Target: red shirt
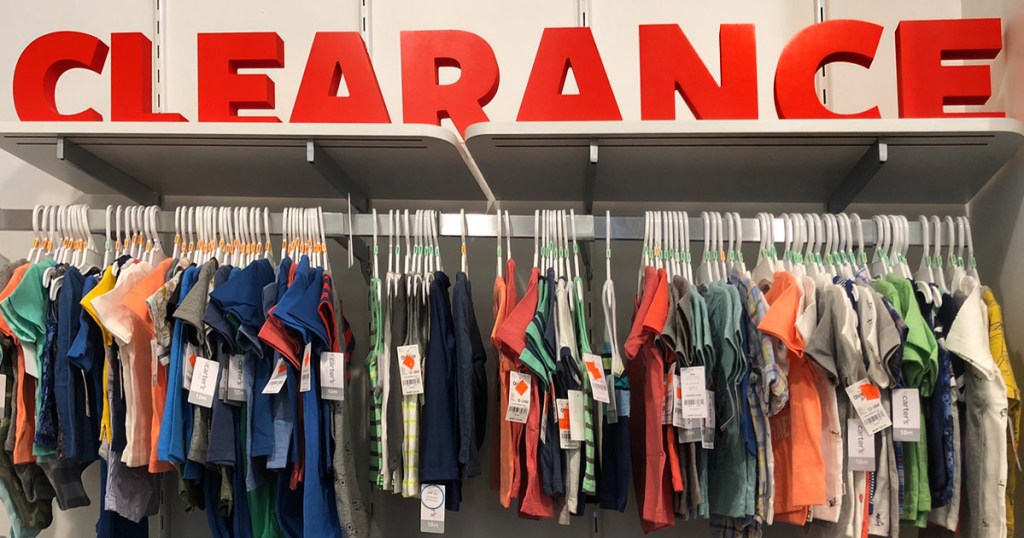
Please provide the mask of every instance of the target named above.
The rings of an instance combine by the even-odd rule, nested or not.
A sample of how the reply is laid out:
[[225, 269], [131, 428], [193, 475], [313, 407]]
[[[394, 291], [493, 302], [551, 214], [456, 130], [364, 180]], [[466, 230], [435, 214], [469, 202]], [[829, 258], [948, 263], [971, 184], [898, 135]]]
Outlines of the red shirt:
[[[637, 308], [632, 329], [626, 343], [627, 365], [631, 388], [632, 414], [630, 432], [634, 482], [642, 529], [645, 533], [674, 525], [673, 492], [671, 454], [666, 448], [666, 431], [671, 432], [662, 425], [662, 409], [665, 392], [665, 358], [653, 339], [663, 329], [668, 310], [667, 277], [663, 270], [655, 271], [653, 267], [646, 267], [644, 275], [644, 290]], [[680, 471], [676, 460], [676, 472]]]

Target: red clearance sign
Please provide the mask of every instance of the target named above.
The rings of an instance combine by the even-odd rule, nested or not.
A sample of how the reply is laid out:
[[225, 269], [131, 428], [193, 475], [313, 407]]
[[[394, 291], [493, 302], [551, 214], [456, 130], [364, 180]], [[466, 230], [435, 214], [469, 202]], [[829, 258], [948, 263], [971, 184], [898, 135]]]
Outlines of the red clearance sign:
[[[59, 112], [55, 100], [56, 83], [66, 71], [83, 68], [100, 74], [110, 58], [110, 122], [189, 122], [177, 112], [152, 112], [152, 42], [141, 33], [112, 33], [108, 44], [94, 35], [64, 30], [43, 35], [25, 47], [17, 63], [13, 79], [14, 106], [21, 121], [104, 121], [94, 108], [72, 113]], [[677, 91], [696, 119], [759, 119], [755, 29], [753, 24], [723, 24], [720, 28], [720, 83], [713, 77], [678, 24], [639, 25], [641, 120], [671, 120], [676, 118], [675, 97]], [[948, 60], [993, 60], [1002, 48], [1001, 20], [987, 19], [901, 21], [895, 32], [896, 74], [900, 118], [963, 116], [1004, 117], [1002, 112], [946, 113], [944, 105], [982, 105], [992, 96], [989, 65], [943, 65]], [[484, 109], [499, 87], [499, 65], [491, 46], [480, 35], [458, 30], [402, 31], [401, 36], [403, 122], [437, 124], [449, 117], [462, 134], [470, 124], [489, 121]], [[517, 121], [558, 121], [619, 120], [623, 119], [590, 28], [547, 28], [543, 32], [518, 113]], [[358, 32], [318, 32], [313, 41], [289, 120], [293, 123], [391, 123], [391, 119], [365, 45]], [[276, 109], [274, 81], [266, 74], [238, 73], [246, 68], [284, 68], [284, 41], [274, 32], [198, 34], [198, 122], [281, 122], [278, 116], [240, 116], [238, 111]], [[775, 72], [774, 99], [778, 119], [880, 118], [878, 107], [851, 114], [838, 114], [823, 107], [815, 90], [815, 74], [822, 66], [840, 61], [870, 68], [884, 28], [863, 20], [835, 20], [811, 25], [795, 35], [780, 54]], [[437, 77], [441, 66], [457, 66], [461, 72], [457, 82], [441, 85]], [[578, 95], [561, 93], [569, 68], [577, 79]], [[348, 89], [346, 97], [337, 95], [343, 72]]]

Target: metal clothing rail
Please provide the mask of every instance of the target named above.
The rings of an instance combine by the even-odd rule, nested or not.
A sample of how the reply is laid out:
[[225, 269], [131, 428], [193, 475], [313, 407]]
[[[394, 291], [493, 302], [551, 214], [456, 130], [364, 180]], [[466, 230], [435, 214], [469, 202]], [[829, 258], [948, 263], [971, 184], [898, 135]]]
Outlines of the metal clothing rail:
[[[373, 216], [368, 214], [353, 214], [351, 235], [349, 229], [349, 215], [345, 213], [332, 213], [324, 212], [325, 236], [334, 239], [342, 239], [349, 236], [370, 237], [374, 234]], [[644, 233], [644, 217], [629, 216], [620, 217], [612, 216], [611, 221], [611, 240], [642, 240]], [[575, 215], [576, 237], [580, 241], [605, 240], [606, 216]], [[489, 214], [465, 214], [466, 237], [497, 237], [498, 216]], [[0, 231], [32, 231], [32, 210], [18, 209], [0, 209]], [[514, 215], [508, 220], [512, 238], [534, 238], [534, 215]], [[457, 237], [462, 235], [461, 215], [457, 213], [439, 213], [439, 232], [440, 236]], [[739, 240], [745, 242], [760, 242], [762, 232], [756, 218], [742, 218]], [[92, 208], [87, 215], [91, 233], [103, 235], [106, 230], [106, 211]], [[158, 232], [165, 234], [175, 233], [173, 211], [160, 211], [158, 218]], [[869, 216], [862, 219], [864, 245], [875, 245], [877, 236], [876, 226]], [[689, 218], [691, 243], [703, 242], [704, 225], [701, 218]], [[391, 230], [387, 213], [377, 213], [377, 236], [384, 240]], [[910, 246], [922, 246], [922, 231], [919, 221], [910, 220]], [[784, 236], [784, 221], [777, 216], [772, 223], [775, 243], [781, 243]], [[270, 218], [271, 233], [278, 235], [283, 231], [282, 213], [271, 213]], [[502, 223], [502, 236], [509, 234]]]

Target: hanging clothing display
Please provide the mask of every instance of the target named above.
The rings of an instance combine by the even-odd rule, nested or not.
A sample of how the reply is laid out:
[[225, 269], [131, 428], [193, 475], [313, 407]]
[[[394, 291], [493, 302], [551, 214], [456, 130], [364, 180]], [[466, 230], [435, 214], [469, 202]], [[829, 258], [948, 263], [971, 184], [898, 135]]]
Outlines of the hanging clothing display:
[[[375, 211], [366, 349], [358, 347], [339, 300], [319, 209], [285, 210], [280, 256], [271, 251], [269, 216], [265, 209], [189, 208], [177, 212], [174, 251], [164, 254], [156, 236], [157, 208], [109, 209], [117, 224], [103, 250], [91, 247], [85, 206], [43, 208], [42, 222], [65, 222], [62, 240], [46, 227], [26, 258], [0, 267], [0, 385], [4, 390], [0, 420], [0, 500], [10, 513], [13, 536], [32, 537], [52, 524], [54, 512], [99, 503], [98, 536], [143, 537], [160, 508], [161, 486], [172, 483], [187, 511], [202, 510], [211, 535], [219, 537], [381, 536], [359, 492], [362, 482], [410, 507], [426, 487], [443, 487], [445, 511], [468, 511], [472, 481], [486, 472], [499, 504], [526, 519], [551, 519], [568, 526], [591, 505], [624, 512], [632, 489], [643, 533], [673, 527], [677, 520], [706, 520], [715, 536], [760, 537], [771, 524], [799, 526], [810, 536], [899, 537], [900, 525], [930, 526], [983, 538], [1011, 536], [1021, 406], [998, 299], [978, 278], [969, 241], [955, 238], [944, 258], [939, 227], [969, 238], [966, 219], [920, 219], [925, 254], [916, 273], [907, 264], [909, 224], [903, 217], [874, 217], [879, 239], [869, 262], [860, 218], [843, 215], [784, 215], [784, 253], [777, 255], [771, 215], [757, 215], [762, 242], [755, 266], [749, 270], [741, 252], [742, 222], [737, 214], [703, 213], [704, 255], [699, 265], [690, 260], [689, 216], [682, 212], [647, 212], [629, 327], [621, 337], [611, 254], [612, 218], [605, 214], [606, 279], [600, 290], [603, 343], [593, 347], [589, 289], [573, 211], [535, 211], [533, 264], [522, 291], [511, 249], [511, 216], [499, 212], [491, 331], [480, 332], [467, 252], [468, 221], [461, 215], [461, 267], [447, 273], [442, 262], [437, 211], [389, 212], [386, 273], [380, 274]], [[370, 476], [358, 476], [352, 416], [365, 417]], [[352, 356], [366, 371], [367, 391], [348, 391]], [[81, 473], [99, 460], [100, 493], [86, 491]]]

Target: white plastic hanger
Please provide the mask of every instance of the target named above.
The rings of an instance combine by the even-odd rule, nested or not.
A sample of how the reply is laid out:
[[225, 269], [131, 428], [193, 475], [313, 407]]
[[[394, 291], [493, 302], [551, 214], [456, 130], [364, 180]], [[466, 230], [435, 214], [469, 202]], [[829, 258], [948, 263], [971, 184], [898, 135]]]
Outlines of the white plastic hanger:
[[673, 275], [678, 275], [685, 278], [684, 267], [684, 248], [682, 244], [682, 236], [683, 232], [680, 212], [672, 211], [667, 213], [669, 218], [672, 240], [671, 246], [672, 252], [672, 261]]
[[701, 212], [701, 216], [703, 237], [703, 259], [701, 264], [698, 269], [697, 278], [697, 283], [701, 285], [709, 285], [712, 281], [713, 274], [711, 267], [711, 238], [712, 228], [710, 215], [706, 212]]
[[686, 277], [689, 282], [694, 282], [694, 273], [692, 261], [692, 254], [690, 249], [692, 240], [690, 230], [690, 222], [688, 212], [684, 211], [681, 216], [683, 228], [682, 247], [684, 251], [685, 268], [686, 272]]
[[755, 220], [759, 241], [758, 255], [756, 264], [751, 273], [751, 277], [755, 284], [765, 281], [771, 281], [776, 270], [775, 263], [772, 255], [775, 240], [774, 233], [773, 219], [768, 213], [758, 213]]
[[917, 271], [914, 277], [917, 280], [929, 283], [935, 282], [935, 274], [932, 270], [931, 261], [931, 232], [928, 219], [922, 215], [917, 218], [921, 226], [922, 242], [922, 257]]
[[440, 213], [436, 210], [431, 210], [431, 228], [433, 236], [434, 251], [437, 270], [444, 271], [443, 260], [441, 253], [439, 234], [439, 229]]
[[964, 227], [967, 250], [967, 265], [966, 270], [968, 274], [976, 279], [980, 282], [980, 277], [977, 270], [977, 264], [974, 252], [972, 232], [969, 217], [964, 216], [959, 219], [961, 219]]
[[[573, 263], [576, 277], [573, 280], [576, 291], [576, 297], [580, 298], [584, 297], [584, 291], [582, 285], [582, 280], [579, 265], [579, 253], [575, 215], [574, 209], [570, 209], [570, 224], [572, 240]], [[610, 225], [610, 219], [608, 219], [607, 225]], [[580, 338], [584, 338], [586, 335], [580, 335]]]
[[723, 218], [721, 212], [714, 212], [717, 237], [717, 259], [718, 281], [725, 281], [728, 277], [728, 271], [726, 263], [727, 258], [726, 253], [726, 247], [725, 243]]
[[496, 215], [496, 279], [503, 277], [502, 258], [502, 233], [503, 217], [502, 212], [499, 208]]
[[534, 244], [533, 267], [539, 269], [540, 257], [539, 259], [540, 237], [540, 210], [535, 210], [534, 217]]
[[792, 234], [790, 239], [790, 243], [787, 249], [789, 252], [789, 271], [798, 276], [806, 275], [802, 260], [802, 250], [805, 239], [803, 224], [803, 218], [798, 214], [788, 214], [787, 216], [792, 230]]
[[326, 238], [326, 232], [324, 223], [323, 210], [321, 206], [316, 206], [315, 211], [319, 233], [320, 250], [324, 269], [327, 274], [332, 274], [332, 270], [327, 249]]
[[872, 217], [875, 227], [876, 242], [874, 253], [872, 259], [872, 275], [878, 278], [884, 278], [888, 273], [888, 265], [886, 261], [887, 256], [886, 249], [887, 245], [886, 241], [887, 237], [886, 233], [884, 217], [877, 215]]
[[512, 260], [511, 242], [512, 234], [512, 230], [510, 220], [510, 215], [507, 209], [504, 213], [504, 219], [506, 235], [505, 239], [506, 243], [506, 260]]

